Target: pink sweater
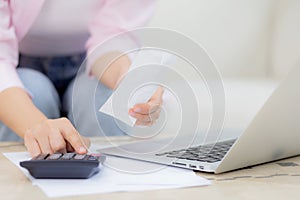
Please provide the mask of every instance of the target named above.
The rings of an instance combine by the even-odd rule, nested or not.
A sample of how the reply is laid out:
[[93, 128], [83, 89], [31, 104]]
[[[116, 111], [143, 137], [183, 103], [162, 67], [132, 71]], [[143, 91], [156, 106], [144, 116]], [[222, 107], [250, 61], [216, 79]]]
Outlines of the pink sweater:
[[[45, 0], [0, 0], [0, 92], [11, 87], [19, 87], [24, 88], [16, 72], [16, 67], [18, 64], [18, 57], [19, 53], [18, 46], [19, 41], [24, 37], [30, 28], [38, 14]], [[128, 1], [124, 0], [99, 0], [98, 7], [99, 12], [97, 14], [90, 25], [89, 29], [91, 35], [86, 44], [86, 49], [88, 53], [100, 43], [109, 37], [119, 33], [145, 25], [152, 15], [155, 7], [155, 0], [132, 0]]]

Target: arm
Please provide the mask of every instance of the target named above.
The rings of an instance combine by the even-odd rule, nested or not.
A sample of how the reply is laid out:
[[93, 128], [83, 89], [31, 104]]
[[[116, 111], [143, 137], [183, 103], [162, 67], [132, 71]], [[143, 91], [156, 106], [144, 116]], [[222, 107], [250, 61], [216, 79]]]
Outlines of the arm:
[[[18, 61], [18, 42], [13, 24], [11, 20], [12, 12], [9, 6], [9, 1], [1, 1], [0, 6], [0, 14], [1, 18], [0, 23], [0, 120], [24, 139], [25, 145], [32, 156], [42, 153], [52, 153], [58, 151], [66, 151], [67, 149], [71, 149], [70, 145], [79, 153], [85, 153], [86, 149], [83, 147], [84, 145], [79, 135], [69, 121], [64, 119], [50, 120], [34, 106], [29, 96], [25, 90], [18, 76], [15, 68], [16, 68]], [[87, 145], [89, 141], [84, 139]]]
[[[122, 55], [122, 53], [118, 51], [112, 51], [105, 54], [95, 61], [95, 63], [92, 67], [91, 72], [92, 75], [96, 77], [104, 84], [111, 89], [115, 89], [116, 88], [118, 83], [121, 79], [128, 71], [130, 67], [131, 63], [130, 59], [126, 55]], [[119, 58], [117, 59], [114, 58]]]
[[115, 88], [117, 82], [128, 70], [131, 64], [130, 58], [126, 55], [119, 57], [123, 53], [137, 47], [136, 41], [129, 34], [120, 38], [114, 36], [134, 29], [140, 27], [144, 27], [154, 13], [156, 1], [154, 0], [133, 0], [129, 1], [117, 0], [109, 0], [102, 4], [99, 4], [98, 13], [94, 18], [90, 25], [90, 32], [91, 36], [86, 44], [88, 55], [87, 69], [89, 73], [97, 77], [100, 81], [111, 89]]
[[35, 107], [27, 93], [22, 89], [17, 87], [13, 87], [5, 90], [0, 93], [0, 119], [17, 134], [21, 137], [24, 138], [25, 144], [32, 157], [42, 153], [50, 153], [71, 151], [75, 150], [79, 153], [86, 153], [85, 145], [89, 145], [89, 140], [86, 138], [81, 138], [77, 131], [69, 121], [65, 118], [50, 120], [41, 112]]
[[[33, 121], [28, 118], [21, 123], [14, 123], [16, 118], [18, 119], [15, 121], [21, 121], [17, 118], [21, 118], [23, 113], [30, 113], [31, 110], [34, 115], [41, 117], [41, 114], [33, 110], [33, 106], [29, 97], [23, 89], [23, 86], [16, 72], [15, 67], [17, 65], [18, 55], [18, 43], [14, 27], [11, 22], [11, 15], [8, 3], [8, 1], [3, 1], [0, 5], [0, 15], [3, 17], [0, 21], [0, 93], [0, 120], [6, 124], [13, 130], [19, 133], [22, 138], [21, 129], [23, 129], [27, 122], [29, 126]], [[20, 111], [24, 110], [24, 112], [18, 112], [19, 108]], [[22, 106], [25, 109], [20, 109]]]
[[[114, 44], [119, 42], [113, 39], [106, 43], [103, 41], [119, 33], [126, 32], [135, 28], [144, 26], [153, 14], [155, 9], [155, 1], [151, 0], [136, 0], [130, 1], [112, 0], [107, 2], [100, 11], [98, 16], [96, 16], [90, 28], [91, 32], [91, 36], [87, 43], [88, 53], [88, 71], [100, 81], [111, 89], [115, 89], [118, 83], [130, 68], [131, 62], [127, 55], [123, 55], [121, 50], [125, 51], [130, 50], [130, 43], [127, 47], [123, 47], [129, 44], [125, 41], [120, 41], [119, 46]], [[149, 100], [149, 101], [143, 104], [138, 104], [129, 110], [129, 114], [137, 119], [136, 125], [152, 125], [159, 116], [160, 112], [160, 106], [162, 103], [163, 88], [159, 87], [153, 96]], [[114, 46], [115, 49], [111, 48], [110, 46]], [[133, 39], [129, 37], [125, 39]], [[105, 51], [109, 53], [101, 53]]]
[[36, 124], [40, 123], [47, 119], [46, 116], [37, 109], [33, 104], [30, 98], [26, 92], [22, 89], [17, 87], [13, 87], [5, 90], [0, 93], [0, 120], [3, 122], [23, 139], [25, 131]]

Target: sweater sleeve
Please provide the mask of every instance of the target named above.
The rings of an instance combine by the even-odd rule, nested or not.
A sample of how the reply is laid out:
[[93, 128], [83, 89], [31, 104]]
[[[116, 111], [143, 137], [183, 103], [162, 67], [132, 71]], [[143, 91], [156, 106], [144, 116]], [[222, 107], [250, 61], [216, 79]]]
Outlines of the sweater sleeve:
[[156, 4], [156, 0], [133, 0], [129, 1], [119, 0], [108, 0], [100, 4], [96, 14], [90, 25], [90, 35], [91, 35], [86, 44], [87, 50], [87, 69], [89, 73], [91, 66], [101, 54], [110, 50], [117, 50], [123, 52], [127, 49], [133, 48], [136, 42], [135, 40], [130, 34], [120, 37], [117, 36], [118, 34], [126, 32], [136, 28], [139, 28], [145, 26], [152, 16], [155, 10]]
[[10, 87], [19, 87], [24, 88], [24, 87], [20, 80], [16, 71], [16, 67], [18, 63], [18, 41], [15, 33], [15, 29], [12, 22], [12, 16], [10, 7], [9, 3], [11, 2], [8, 0], [0, 0], [0, 57], [0, 92]]

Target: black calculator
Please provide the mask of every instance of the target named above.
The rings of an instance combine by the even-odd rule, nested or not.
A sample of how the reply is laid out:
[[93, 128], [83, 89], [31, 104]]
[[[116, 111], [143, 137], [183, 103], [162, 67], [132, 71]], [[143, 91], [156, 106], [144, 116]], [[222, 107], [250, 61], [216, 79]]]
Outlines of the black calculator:
[[36, 178], [64, 179], [86, 179], [98, 173], [103, 164], [105, 160], [105, 156], [100, 154], [87, 154], [65, 153], [66, 154], [58, 153], [52, 154], [42, 154], [35, 157], [30, 160], [20, 162], [20, 165], [28, 170], [31, 175]]

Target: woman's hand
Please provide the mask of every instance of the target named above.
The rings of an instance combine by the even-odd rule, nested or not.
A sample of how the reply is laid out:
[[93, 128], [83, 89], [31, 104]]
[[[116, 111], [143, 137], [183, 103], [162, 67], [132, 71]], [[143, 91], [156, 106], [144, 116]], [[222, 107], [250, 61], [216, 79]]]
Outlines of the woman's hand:
[[[123, 52], [113, 51], [114, 52], [109, 52], [103, 55], [96, 61], [92, 67], [92, 74], [98, 78], [102, 83], [111, 89], [116, 89], [119, 83], [126, 74], [130, 68], [131, 62], [128, 56], [121, 53]], [[159, 87], [147, 103], [136, 104], [133, 108], [129, 109], [129, 114], [133, 117], [137, 119], [135, 126], [136, 125], [150, 126], [159, 118], [164, 90], [162, 87]]]
[[136, 124], [134, 125], [149, 126], [153, 125], [160, 115], [161, 107], [163, 101], [162, 97], [163, 97], [164, 90], [162, 87], [158, 87], [158, 88], [153, 95], [148, 101], [147, 103], [140, 104], [136, 104], [133, 108], [129, 109], [129, 115], [137, 119]]
[[22, 138], [24, 138], [25, 145], [30, 153], [32, 157], [42, 153], [50, 153], [71, 151], [75, 151], [78, 153], [83, 154], [87, 152], [87, 147], [90, 143], [88, 139], [80, 136], [68, 119], [64, 118], [49, 120], [41, 111], [36, 108], [28, 94], [22, 88], [14, 87], [5, 90], [0, 93], [0, 121], [1, 121]]
[[25, 145], [29, 152], [32, 157], [36, 156], [40, 154], [45, 154], [59, 152], [64, 153], [72, 151], [76, 151], [77, 153], [82, 154], [87, 153], [87, 149], [90, 144], [90, 140], [80, 135], [67, 118], [61, 118], [57, 119], [48, 119], [34, 126], [26, 131], [24, 135], [24, 139]]

